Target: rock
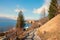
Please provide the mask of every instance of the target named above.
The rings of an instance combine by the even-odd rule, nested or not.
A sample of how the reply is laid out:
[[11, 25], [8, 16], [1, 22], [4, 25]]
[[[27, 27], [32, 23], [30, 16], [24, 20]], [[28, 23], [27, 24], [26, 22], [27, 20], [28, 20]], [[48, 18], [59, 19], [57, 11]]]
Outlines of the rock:
[[31, 35], [26, 38], [32, 38], [34, 36], [32, 35]]
[[33, 35], [33, 31], [29, 33], [29, 35]]
[[41, 40], [39, 36], [35, 35], [33, 39], [36, 40]]
[[31, 39], [23, 39], [26, 40], [33, 40]]

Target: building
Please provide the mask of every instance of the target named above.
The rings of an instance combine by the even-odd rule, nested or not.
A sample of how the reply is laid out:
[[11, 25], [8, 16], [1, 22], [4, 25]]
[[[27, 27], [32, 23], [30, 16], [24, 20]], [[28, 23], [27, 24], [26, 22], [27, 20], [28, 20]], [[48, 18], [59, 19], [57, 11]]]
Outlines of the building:
[[36, 22], [34, 21], [36, 20], [26, 20], [27, 23], [31, 23], [31, 24]]

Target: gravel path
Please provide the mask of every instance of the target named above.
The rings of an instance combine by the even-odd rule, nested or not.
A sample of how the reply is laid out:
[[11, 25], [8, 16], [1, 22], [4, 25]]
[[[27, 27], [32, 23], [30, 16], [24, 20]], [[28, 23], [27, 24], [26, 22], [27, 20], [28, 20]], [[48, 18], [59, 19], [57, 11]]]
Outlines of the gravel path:
[[37, 29], [34, 29], [34, 30], [28, 33], [25, 37], [25, 38], [22, 39], [25, 40], [41, 40], [39, 36], [38, 38], [37, 34], [36, 36], [35, 33]]

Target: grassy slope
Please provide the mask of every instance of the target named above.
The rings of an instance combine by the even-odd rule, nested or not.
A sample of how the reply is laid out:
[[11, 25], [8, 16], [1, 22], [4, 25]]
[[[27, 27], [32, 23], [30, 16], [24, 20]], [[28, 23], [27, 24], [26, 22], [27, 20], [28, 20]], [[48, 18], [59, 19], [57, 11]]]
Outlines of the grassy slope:
[[60, 40], [60, 14], [58, 15], [49, 21], [38, 29], [37, 33], [36, 31], [37, 35], [39, 35], [40, 36], [42, 40]]

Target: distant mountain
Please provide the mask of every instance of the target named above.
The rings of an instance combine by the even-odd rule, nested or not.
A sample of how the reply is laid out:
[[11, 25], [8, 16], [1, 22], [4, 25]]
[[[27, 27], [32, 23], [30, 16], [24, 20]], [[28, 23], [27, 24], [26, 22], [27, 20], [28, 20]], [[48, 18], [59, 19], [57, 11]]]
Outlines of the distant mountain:
[[8, 18], [4, 17], [0, 17], [0, 32], [3, 32], [11, 28], [15, 27], [16, 23], [16, 20], [15, 20]]

